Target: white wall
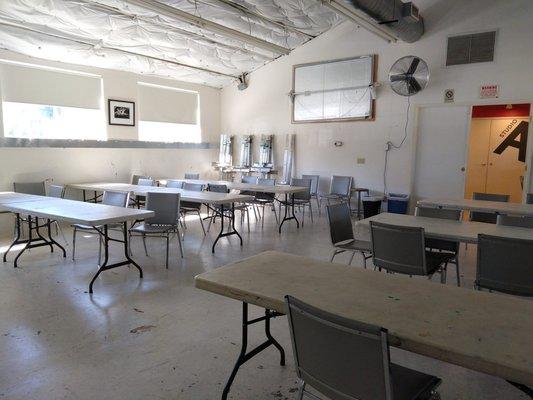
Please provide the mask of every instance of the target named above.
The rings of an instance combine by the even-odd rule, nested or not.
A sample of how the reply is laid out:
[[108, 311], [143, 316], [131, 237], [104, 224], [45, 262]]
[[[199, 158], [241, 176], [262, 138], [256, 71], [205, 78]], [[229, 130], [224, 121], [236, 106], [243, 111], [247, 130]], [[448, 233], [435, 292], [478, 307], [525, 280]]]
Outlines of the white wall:
[[[0, 190], [11, 190], [13, 181], [37, 181], [50, 178], [57, 183], [100, 181], [129, 181], [132, 173], [141, 173], [158, 177], [183, 176], [185, 171], [198, 172], [205, 178], [216, 176], [211, 168], [211, 162], [218, 160], [218, 148], [204, 149], [80, 148], [18, 148], [0, 147]], [[137, 95], [137, 82], [140, 81], [198, 91], [200, 96], [200, 106], [202, 142], [218, 143], [220, 131], [220, 90], [204, 86], [110, 70], [91, 68], [52, 62], [32, 58], [5, 51], [0, 51], [0, 58], [87, 72], [100, 75], [103, 79], [105, 107], [109, 98], [138, 102]], [[138, 140], [138, 123], [133, 127], [111, 126], [106, 123], [108, 139]], [[12, 229], [11, 218], [0, 214], [0, 235]], [[0, 117], [0, 137], [4, 135]]]
[[[403, 135], [407, 104], [406, 98], [396, 95], [386, 85], [379, 89], [376, 108], [377, 112], [375, 122], [362, 122], [291, 124], [289, 93], [292, 83], [292, 65], [369, 54], [378, 54], [378, 81], [386, 82], [390, 66], [398, 58], [411, 54], [419, 56], [428, 62], [431, 72], [430, 84], [423, 92], [411, 98], [411, 105], [409, 137], [402, 149], [392, 151], [389, 156], [388, 187], [389, 192], [410, 192], [413, 170], [413, 132], [417, 105], [443, 104], [443, 91], [448, 88], [455, 89], [456, 104], [482, 104], [491, 102], [479, 99], [479, 88], [481, 84], [496, 83], [500, 85], [500, 101], [533, 101], [533, 86], [531, 79], [531, 66], [533, 62], [533, 2], [529, 0], [417, 0], [426, 22], [426, 33], [418, 42], [411, 44], [403, 43], [389, 44], [349, 22], [344, 23], [292, 52], [289, 56], [283, 57], [251, 74], [249, 88], [241, 92], [233, 85], [222, 90], [222, 132], [236, 135], [272, 133], [278, 135], [296, 132], [296, 174], [315, 173], [325, 177], [321, 186], [325, 188], [325, 179], [333, 174], [344, 174], [354, 176], [357, 185], [379, 192], [383, 190], [384, 147], [388, 140], [398, 143]], [[495, 62], [461, 66], [445, 67], [446, 38], [451, 35], [481, 31], [498, 29]], [[283, 141], [280, 136], [276, 148], [276, 164], [281, 166]], [[345, 146], [337, 148], [332, 145], [335, 140], [343, 141]], [[358, 157], [366, 158], [366, 162], [363, 166], [355, 163]]]

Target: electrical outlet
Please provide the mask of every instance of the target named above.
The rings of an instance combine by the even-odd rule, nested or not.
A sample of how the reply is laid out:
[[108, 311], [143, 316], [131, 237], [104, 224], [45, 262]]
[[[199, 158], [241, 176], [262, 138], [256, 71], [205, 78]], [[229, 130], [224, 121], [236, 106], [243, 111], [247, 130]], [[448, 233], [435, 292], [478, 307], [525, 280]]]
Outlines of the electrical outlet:
[[365, 164], [366, 160], [364, 157], [358, 157], [357, 160], [357, 164]]

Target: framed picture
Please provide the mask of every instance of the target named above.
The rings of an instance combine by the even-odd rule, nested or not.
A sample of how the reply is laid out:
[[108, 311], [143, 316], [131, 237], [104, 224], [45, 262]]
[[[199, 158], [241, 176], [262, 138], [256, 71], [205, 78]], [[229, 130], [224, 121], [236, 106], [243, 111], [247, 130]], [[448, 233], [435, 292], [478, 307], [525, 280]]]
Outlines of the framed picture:
[[135, 126], [135, 103], [133, 102], [116, 100], [108, 99], [109, 125]]

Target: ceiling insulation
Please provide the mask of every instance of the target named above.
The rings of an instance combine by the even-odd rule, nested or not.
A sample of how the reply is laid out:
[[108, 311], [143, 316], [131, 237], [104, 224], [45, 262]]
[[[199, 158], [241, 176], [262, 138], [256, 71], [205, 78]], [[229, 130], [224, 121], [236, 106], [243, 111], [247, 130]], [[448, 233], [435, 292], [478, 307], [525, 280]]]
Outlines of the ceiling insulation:
[[1, 0], [0, 5], [0, 47], [34, 57], [76, 64], [127, 71], [170, 78], [217, 87], [227, 85], [240, 75], [254, 70], [321, 34], [343, 19], [316, 0], [84, 0]]

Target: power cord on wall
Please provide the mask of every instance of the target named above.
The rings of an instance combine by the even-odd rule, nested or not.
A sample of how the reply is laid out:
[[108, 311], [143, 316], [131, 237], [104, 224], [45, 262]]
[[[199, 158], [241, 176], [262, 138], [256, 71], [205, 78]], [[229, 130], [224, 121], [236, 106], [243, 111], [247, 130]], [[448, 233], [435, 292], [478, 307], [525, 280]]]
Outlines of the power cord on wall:
[[410, 107], [410, 96], [407, 96], [407, 101], [406, 120], [404, 128], [404, 135], [401, 141], [398, 145], [395, 144], [391, 141], [387, 141], [385, 150], [384, 171], [383, 175], [384, 195], [388, 194], [387, 193], [387, 176], [388, 160], [388, 156], [389, 152], [393, 149], [400, 149], [404, 143], [407, 138], [408, 132], [409, 117]]

